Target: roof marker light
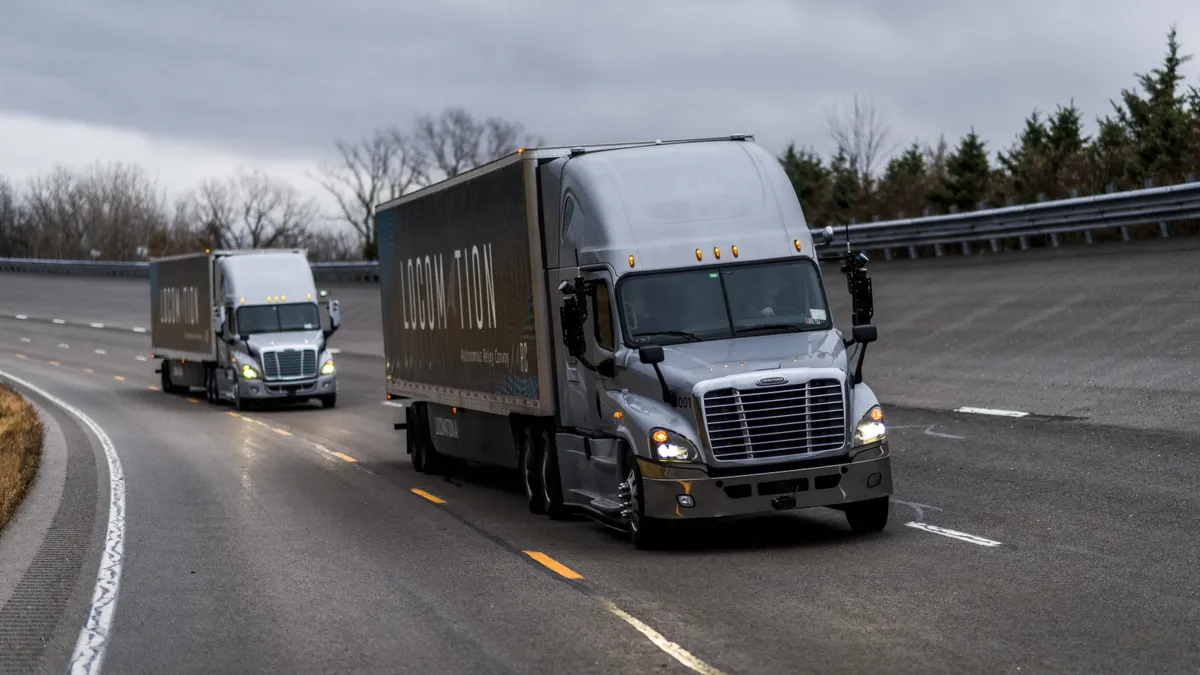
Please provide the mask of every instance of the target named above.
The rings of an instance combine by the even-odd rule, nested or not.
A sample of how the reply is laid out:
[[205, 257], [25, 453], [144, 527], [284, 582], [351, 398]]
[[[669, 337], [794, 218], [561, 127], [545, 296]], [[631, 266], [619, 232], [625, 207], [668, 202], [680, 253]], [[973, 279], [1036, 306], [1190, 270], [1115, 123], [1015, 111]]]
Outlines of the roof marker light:
[[697, 248], [696, 250], [695, 248], [695, 254], [698, 261], [702, 260], [702, 253], [701, 249]]
[[635, 266], [635, 258], [632, 254], [628, 256], [628, 263], [631, 269]]
[[738, 247], [736, 245], [732, 245], [734, 246], [731, 246], [731, 251], [734, 257], [738, 257], [739, 253]]
[[714, 254], [715, 258], [719, 260], [721, 255], [719, 247], [714, 247]]
[[799, 239], [795, 239], [794, 242], [794, 246], [797, 252], [801, 251], [801, 242]]

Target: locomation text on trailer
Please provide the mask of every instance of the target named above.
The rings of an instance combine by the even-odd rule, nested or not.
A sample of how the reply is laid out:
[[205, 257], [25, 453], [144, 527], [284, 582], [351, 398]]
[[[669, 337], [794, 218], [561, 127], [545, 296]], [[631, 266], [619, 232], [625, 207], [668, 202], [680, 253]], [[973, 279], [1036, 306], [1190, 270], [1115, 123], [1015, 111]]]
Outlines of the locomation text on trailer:
[[[492, 245], [488, 243], [453, 250], [450, 275], [456, 289], [447, 294], [445, 254], [419, 256], [402, 260], [399, 272], [403, 325], [404, 330], [444, 330], [449, 328], [448, 306], [457, 307], [459, 316], [459, 328], [480, 330], [497, 327]], [[458, 303], [448, 302], [456, 298]]]

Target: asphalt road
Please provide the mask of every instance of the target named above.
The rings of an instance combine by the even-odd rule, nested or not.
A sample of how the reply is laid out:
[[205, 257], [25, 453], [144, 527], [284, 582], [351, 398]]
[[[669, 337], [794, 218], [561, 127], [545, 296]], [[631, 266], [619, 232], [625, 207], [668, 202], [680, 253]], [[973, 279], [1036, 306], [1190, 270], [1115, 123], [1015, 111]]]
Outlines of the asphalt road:
[[[0, 274], [0, 311], [32, 319], [0, 318], [0, 370], [27, 380], [85, 412], [110, 435], [123, 464], [127, 504], [124, 567], [105, 668], [106, 672], [694, 672], [669, 653], [685, 649], [694, 668], [726, 673], [1195, 672], [1200, 668], [1200, 586], [1192, 572], [1200, 559], [1195, 523], [1200, 469], [1190, 424], [1197, 410], [1195, 305], [1200, 298], [1200, 251], [1192, 242], [1106, 248], [1096, 257], [1048, 252], [1006, 256], [1002, 261], [954, 260], [874, 265], [879, 340], [868, 352], [866, 373], [889, 407], [898, 489], [888, 529], [880, 535], [853, 537], [839, 514], [819, 510], [692, 530], [668, 552], [638, 552], [613, 532], [586, 521], [554, 522], [528, 514], [515, 487], [474, 474], [437, 479], [414, 472], [391, 425], [400, 411], [383, 404], [381, 360], [371, 354], [371, 286], [334, 288], [344, 303], [339, 405], [231, 415], [228, 408], [159, 393], [147, 336], [126, 329], [144, 318], [137, 282], [54, 280], [47, 286]], [[66, 473], [94, 472], [95, 522], [74, 565], [76, 582], [57, 584], [59, 617], [41, 663], [43, 672], [61, 672], [70, 656], [103, 542], [104, 455], [92, 437], [92, 463], [73, 457]], [[951, 412], [962, 405], [1029, 411], [1022, 419]], [[55, 415], [73, 448], [86, 444], [78, 422], [60, 411]], [[107, 323], [104, 329], [36, 322], [37, 317]], [[524, 552], [548, 555], [558, 573]], [[845, 283], [831, 276], [829, 288], [838, 298]]]

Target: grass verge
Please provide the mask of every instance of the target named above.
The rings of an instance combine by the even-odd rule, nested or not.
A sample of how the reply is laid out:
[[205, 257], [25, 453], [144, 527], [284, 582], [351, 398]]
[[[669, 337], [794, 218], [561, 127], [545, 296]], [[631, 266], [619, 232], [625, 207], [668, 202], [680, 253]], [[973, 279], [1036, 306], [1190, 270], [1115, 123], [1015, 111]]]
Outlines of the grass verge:
[[6, 385], [0, 385], [0, 532], [12, 517], [34, 478], [38, 467], [44, 435], [44, 430], [35, 410], [17, 391]]

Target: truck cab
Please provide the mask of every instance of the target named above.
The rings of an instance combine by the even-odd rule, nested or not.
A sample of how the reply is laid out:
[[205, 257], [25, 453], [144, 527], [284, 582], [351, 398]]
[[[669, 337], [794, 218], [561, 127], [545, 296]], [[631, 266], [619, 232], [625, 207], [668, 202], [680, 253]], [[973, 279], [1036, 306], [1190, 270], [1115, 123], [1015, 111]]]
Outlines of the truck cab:
[[287, 402], [317, 398], [325, 408], [335, 407], [337, 394], [336, 367], [327, 341], [341, 324], [337, 300], [329, 300], [330, 328], [323, 328], [319, 305], [329, 294], [316, 290], [307, 258], [288, 253], [262, 253], [254, 255], [217, 257], [215, 272], [216, 298], [220, 303], [214, 317], [218, 356], [213, 375], [216, 397], [231, 401], [238, 410], [261, 401]]
[[[856, 326], [850, 338], [835, 327], [814, 242], [792, 187], [772, 156], [750, 142], [715, 142], [682, 145], [669, 153], [656, 146], [576, 153], [542, 167], [543, 188], [559, 193], [560, 200], [544, 199], [546, 221], [562, 223], [546, 246], [552, 257], [549, 283], [560, 294], [556, 331], [563, 336], [564, 358], [557, 360], [561, 431], [556, 436], [557, 494], [543, 490], [544, 500], [620, 515], [637, 538], [654, 538], [668, 521], [737, 516], [814, 506], [843, 509], [856, 532], [884, 528], [893, 484], [882, 407], [861, 376], [862, 350], [876, 337], [864, 257], [848, 255], [845, 268], [855, 305]], [[856, 369], [850, 348], [857, 344], [859, 360]]]

